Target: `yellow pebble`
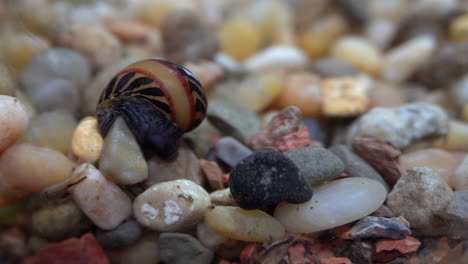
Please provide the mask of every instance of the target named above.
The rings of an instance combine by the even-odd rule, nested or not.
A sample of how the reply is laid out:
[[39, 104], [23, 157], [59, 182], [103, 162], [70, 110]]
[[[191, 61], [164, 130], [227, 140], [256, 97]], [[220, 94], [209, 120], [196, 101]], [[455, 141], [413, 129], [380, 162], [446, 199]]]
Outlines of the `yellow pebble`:
[[336, 15], [326, 16], [319, 20], [315, 23], [309, 28], [299, 34], [298, 41], [298, 46], [307, 53], [310, 57], [315, 58], [321, 57], [327, 55], [330, 48], [335, 40], [345, 33], [348, 27], [346, 21], [343, 17]]
[[468, 121], [468, 104], [467, 104], [463, 106], [462, 107], [462, 116], [464, 121]]
[[176, 9], [195, 9], [193, 1], [185, 1], [177, 0], [179, 1], [165, 0], [152, 0], [150, 1], [144, 1], [141, 5], [139, 9], [139, 17], [142, 22], [149, 25], [157, 28], [161, 28], [164, 21], [169, 14]]
[[73, 134], [72, 139], [72, 153], [81, 161], [89, 162], [90, 163], [94, 163], [98, 160], [102, 150], [103, 144], [103, 139], [99, 132], [97, 119], [94, 117], [87, 117], [80, 121]]
[[212, 229], [221, 234], [232, 239], [252, 242], [275, 241], [280, 239], [285, 235], [285, 231], [283, 227], [276, 219], [260, 210], [245, 210], [238, 207], [230, 206], [217, 206], [214, 208], [208, 209], [205, 215], [205, 221]]
[[451, 23], [449, 29], [451, 39], [455, 41], [467, 41], [468, 39], [468, 14], [464, 14], [454, 19]]
[[275, 41], [278, 44], [276, 41], [283, 42], [288, 42], [289, 34], [287, 33], [293, 31], [293, 17], [291, 8], [282, 1], [270, 1], [266, 2], [262, 2], [268, 5], [264, 8], [264, 12], [261, 16], [259, 27], [260, 33], [263, 39], [267, 42]]
[[254, 24], [244, 19], [236, 18], [227, 21], [221, 28], [219, 34], [219, 39], [221, 44], [221, 48], [223, 52], [229, 55], [238, 60], [242, 60], [252, 55], [260, 48], [261, 42], [260, 32]]
[[239, 95], [238, 99], [239, 104], [244, 106], [251, 111], [258, 112], [264, 109], [269, 105], [277, 98], [281, 91], [283, 87], [284, 79], [282, 74], [274, 72], [264, 72], [258, 74], [252, 78], [246, 79], [239, 87]]

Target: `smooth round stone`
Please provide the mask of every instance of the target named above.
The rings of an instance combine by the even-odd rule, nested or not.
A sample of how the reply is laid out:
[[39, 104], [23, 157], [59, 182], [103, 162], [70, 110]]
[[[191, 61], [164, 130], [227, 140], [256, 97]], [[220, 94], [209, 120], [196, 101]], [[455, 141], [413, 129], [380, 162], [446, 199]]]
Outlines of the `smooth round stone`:
[[351, 75], [355, 75], [357, 72], [353, 65], [347, 61], [342, 59], [327, 57], [316, 60], [312, 65], [312, 71], [317, 72], [320, 76], [325, 77], [339, 77]]
[[280, 221], [287, 231], [298, 233], [306, 233], [322, 231], [352, 222], [370, 214], [381, 206], [384, 202], [387, 196], [387, 192], [382, 184], [375, 180], [361, 177], [351, 177], [333, 181], [314, 188], [314, 196], [309, 201], [297, 205], [284, 203], [277, 206], [274, 213], [274, 217]]
[[73, 169], [74, 165], [65, 155], [55, 150], [36, 146], [25, 143], [20, 143], [12, 146], [2, 153], [0, 160], [0, 169], [4, 174], [5, 182], [13, 188], [31, 192], [38, 192], [49, 186], [56, 184], [70, 177]]
[[51, 80], [59, 79], [71, 81], [76, 88], [82, 88], [86, 85], [90, 78], [91, 72], [90, 66], [86, 58], [79, 53], [71, 49], [65, 48], [52, 48], [41, 53], [35, 57], [28, 64], [21, 76], [21, 83], [26, 90], [36, 89], [43, 84]]
[[450, 24], [449, 29], [450, 36], [452, 40], [457, 41], [464, 41], [468, 40], [468, 14], [464, 14], [455, 18]]
[[20, 101], [24, 106], [29, 117], [34, 117], [37, 113], [35, 107], [30, 100], [20, 89], [16, 89], [14, 92], [14, 97]]
[[238, 240], [234, 240], [220, 234], [215, 231], [208, 225], [204, 222], [197, 225], [196, 232], [197, 237], [201, 244], [206, 247], [214, 251], [219, 256], [229, 259], [233, 259], [238, 257], [245, 246], [244, 242]]
[[248, 148], [240, 142], [235, 139], [231, 137], [224, 137], [219, 139], [215, 147], [217, 154], [219, 158], [233, 168], [237, 164], [242, 160], [252, 154], [254, 152]]
[[455, 173], [452, 179], [453, 187], [456, 191], [463, 190], [468, 190], [468, 156], [465, 156], [464, 160], [462, 162], [455, 171]]
[[225, 188], [225, 189], [215, 191], [211, 193], [210, 194], [210, 199], [212, 203], [212, 204], [219, 205], [223, 205], [232, 206], [236, 205], [236, 203], [233, 197], [229, 188]]
[[306, 66], [308, 62], [308, 58], [306, 54], [299, 49], [294, 46], [288, 45], [275, 45], [267, 48], [259, 52], [247, 59], [244, 63], [246, 69], [252, 72], [261, 71], [273, 68], [279, 67], [289, 69], [295, 69], [302, 68]]
[[25, 132], [28, 127], [29, 121], [29, 116], [26, 108], [24, 104], [17, 99], [13, 97], [4, 95], [0, 95], [0, 106], [2, 110], [0, 113], [0, 124], [2, 124], [0, 127], [0, 152], [2, 152], [17, 141], [20, 136]]
[[72, 153], [81, 161], [92, 163], [96, 162], [99, 158], [101, 153], [104, 141], [99, 131], [97, 119], [94, 117], [87, 117], [82, 119], [75, 129], [73, 133], [71, 147]]
[[89, 163], [85, 163], [74, 170], [73, 174], [70, 179], [74, 182], [69, 182], [71, 186], [69, 189], [75, 202], [78, 206], [89, 218], [97, 226], [102, 229], [111, 230], [117, 227], [122, 222], [130, 216], [132, 212], [132, 206], [130, 198], [116, 185], [104, 177], [101, 172]]
[[28, 143], [38, 146], [53, 149], [65, 153], [69, 151], [73, 132], [77, 124], [75, 117], [71, 113], [64, 111], [53, 111], [51, 112], [45, 112], [33, 118], [30, 123], [28, 130], [23, 134], [23, 140]]
[[137, 221], [133, 220], [129, 220], [124, 222], [114, 229], [110, 230], [97, 230], [96, 237], [100, 244], [106, 249], [120, 249], [128, 247], [134, 244], [139, 240], [142, 235], [142, 228]]
[[369, 92], [370, 96], [370, 102], [373, 107], [395, 107], [400, 106], [405, 104], [407, 100], [406, 100], [403, 89], [398, 86], [388, 82], [381, 82], [375, 81], [373, 87]]
[[298, 168], [293, 161], [280, 152], [270, 150], [256, 152], [238, 163], [231, 173], [229, 179], [229, 185], [232, 195], [240, 207], [244, 209], [254, 209], [263, 208], [277, 204], [281, 202], [298, 203], [302, 203], [310, 199], [312, 195], [312, 188], [300, 173]]
[[159, 235], [154, 232], [150, 232], [146, 231], [144, 236], [133, 245], [117, 252], [111, 255], [112, 263], [121, 264], [137, 263], [140, 264], [152, 264], [159, 263], [159, 256], [160, 252], [159, 245]]
[[99, 169], [104, 175], [115, 183], [120, 184], [134, 184], [145, 180], [148, 176], [148, 167], [145, 159], [139, 145], [122, 117], [118, 117], [111, 126], [110, 130], [106, 136], [99, 161]]
[[41, 85], [32, 89], [28, 89], [26, 92], [28, 97], [35, 106], [39, 112], [44, 112], [56, 110], [63, 110], [67, 111], [71, 113], [75, 113], [77, 111], [80, 101], [78, 90], [74, 84], [70, 80], [56, 79], [52, 80], [43, 82]]
[[282, 87], [283, 89], [284, 77], [282, 72], [268, 71], [254, 74], [246, 78], [238, 85], [236, 90], [229, 89], [230, 93], [223, 95], [249, 110], [255, 112], [260, 112], [271, 104], [280, 94]]
[[210, 204], [209, 194], [200, 186], [193, 182], [188, 180], [176, 180], [174, 181], [164, 182], [154, 185], [138, 196], [135, 200], [133, 206], [134, 214], [138, 221], [145, 226], [151, 229], [162, 232], [176, 231], [180, 231], [189, 229], [201, 221], [205, 212]]
[[[242, 60], [249, 57], [253, 54], [260, 48], [261, 42], [261, 38], [260, 33], [256, 26], [251, 22], [247, 20], [243, 19], [230, 19], [225, 22], [222, 26], [219, 31], [219, 38], [222, 51], [226, 54], [232, 57], [237, 60]], [[246, 45], [238, 45], [238, 43], [243, 43]]]
[[3, 95], [8, 95], [10, 96], [14, 94], [15, 87], [15, 83], [12, 75], [5, 64], [1, 63], [0, 64], [0, 94]]
[[214, 253], [210, 250], [206, 248], [195, 238], [188, 234], [176, 233], [162, 233], [159, 240], [160, 248], [160, 261], [164, 263], [179, 264], [193, 263], [194, 264], [211, 264], [214, 257]]
[[33, 34], [27, 33], [7, 33], [2, 36], [2, 43], [0, 46], [0, 54], [2, 54], [2, 62], [9, 66], [13, 73], [17, 75], [21, 74], [28, 62], [34, 58], [38, 54], [48, 49], [50, 45], [47, 40], [39, 36]]
[[70, 237], [79, 235], [90, 227], [89, 222], [79, 208], [71, 201], [66, 202], [66, 203], [44, 207], [34, 212], [32, 216], [32, 226], [33, 232], [43, 238], [58, 241]]
[[365, 28], [365, 36], [374, 44], [379, 48], [384, 49], [391, 45], [391, 41], [393, 40], [398, 29], [398, 23], [392, 20], [388, 19], [374, 19], [368, 22]]
[[205, 215], [205, 221], [207, 225], [220, 234], [232, 239], [251, 242], [275, 241], [280, 239], [285, 236], [285, 231], [283, 227], [276, 219], [262, 211], [258, 210], [245, 210], [238, 207], [230, 206], [217, 206], [208, 210]]

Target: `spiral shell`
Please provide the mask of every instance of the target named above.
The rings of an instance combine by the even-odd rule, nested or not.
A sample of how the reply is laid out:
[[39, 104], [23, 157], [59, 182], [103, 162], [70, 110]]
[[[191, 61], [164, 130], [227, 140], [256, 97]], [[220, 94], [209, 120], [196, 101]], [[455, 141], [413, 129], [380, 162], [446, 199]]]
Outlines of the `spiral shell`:
[[[193, 129], [199, 125], [205, 117], [207, 106], [207, 99], [203, 88], [195, 76], [185, 68], [167, 61], [155, 59], [147, 59], [129, 65], [116, 74], [101, 95], [97, 107], [97, 115], [101, 132], [105, 137], [113, 122], [118, 116], [122, 116], [142, 147], [146, 144], [150, 145], [167, 143], [162, 141], [172, 141], [180, 137], [184, 133]], [[154, 139], [159, 135], [160, 139]], [[159, 142], [150, 142], [155, 140]]]

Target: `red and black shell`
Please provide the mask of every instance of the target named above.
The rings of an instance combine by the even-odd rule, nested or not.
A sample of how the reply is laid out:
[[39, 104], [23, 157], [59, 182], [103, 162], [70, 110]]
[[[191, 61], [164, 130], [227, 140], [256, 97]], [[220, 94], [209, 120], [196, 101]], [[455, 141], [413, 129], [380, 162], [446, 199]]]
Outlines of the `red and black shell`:
[[207, 108], [207, 99], [203, 87], [194, 75], [183, 67], [167, 61], [156, 59], [147, 59], [129, 65], [116, 74], [102, 93], [97, 106], [97, 116], [101, 132], [105, 137], [116, 117], [122, 116], [142, 148], [147, 154], [157, 154], [163, 157], [167, 157], [177, 153], [176, 141], [184, 133], [194, 129], [201, 123], [205, 116]]

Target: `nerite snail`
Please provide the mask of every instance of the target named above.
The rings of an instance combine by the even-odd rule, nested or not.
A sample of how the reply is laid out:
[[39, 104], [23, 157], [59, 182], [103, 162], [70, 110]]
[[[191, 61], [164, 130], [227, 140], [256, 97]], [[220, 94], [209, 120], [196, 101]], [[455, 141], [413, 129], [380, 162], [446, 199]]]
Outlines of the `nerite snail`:
[[156, 154], [163, 158], [173, 158], [177, 153], [176, 143], [183, 133], [190, 131], [199, 125], [205, 117], [207, 106], [207, 101], [205, 93], [200, 83], [194, 75], [183, 67], [167, 61], [155, 59], [148, 59], [131, 64], [120, 71], [110, 82], [101, 95], [97, 107], [96, 113], [102, 135], [105, 136], [116, 118], [122, 116], [146, 155]]

